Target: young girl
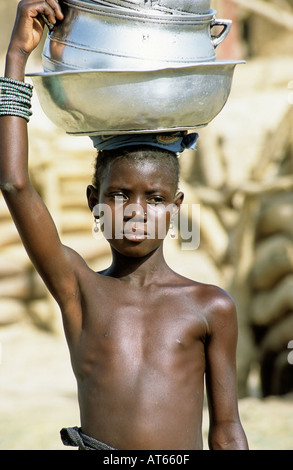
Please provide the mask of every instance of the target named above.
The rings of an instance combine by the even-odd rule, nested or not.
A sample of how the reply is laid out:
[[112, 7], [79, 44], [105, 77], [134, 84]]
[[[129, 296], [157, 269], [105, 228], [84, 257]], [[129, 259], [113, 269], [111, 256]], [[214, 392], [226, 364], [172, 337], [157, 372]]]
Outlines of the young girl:
[[[191, 281], [173, 272], [163, 258], [163, 240], [155, 229], [149, 237], [148, 229], [162, 219], [168, 230], [172, 213], [161, 209], [171, 207], [176, 214], [183, 200], [183, 194], [177, 192], [178, 164], [174, 151], [153, 147], [154, 142], [128, 139], [123, 143], [106, 138], [107, 146], [97, 138], [93, 144], [103, 149], [97, 160], [94, 184], [88, 188], [88, 201], [91, 211], [99, 204], [108, 208], [109, 217], [104, 220], [104, 231], [108, 221], [116, 228], [117, 208], [124, 209], [121, 230], [107, 236], [113, 255], [112, 266], [99, 274], [90, 269], [77, 253], [62, 244], [50, 215], [40, 197], [30, 183], [28, 171], [27, 123], [30, 113], [31, 86], [24, 83], [25, 62], [41, 39], [44, 24], [41, 13], [53, 24], [64, 17], [57, 0], [22, 0], [19, 4], [15, 25], [7, 54], [5, 76], [1, 81], [0, 128], [0, 185], [9, 209], [31, 260], [59, 305], [78, 387], [81, 427], [62, 429], [62, 438], [65, 444], [77, 446], [81, 449], [180, 450], [202, 449], [202, 418], [205, 376], [210, 415], [209, 445], [211, 449], [247, 449], [247, 441], [239, 419], [237, 397], [235, 354], [237, 339], [237, 322], [234, 304], [228, 294], [214, 286]], [[185, 136], [179, 136], [175, 143], [184, 146]], [[162, 144], [162, 138], [152, 137]]]

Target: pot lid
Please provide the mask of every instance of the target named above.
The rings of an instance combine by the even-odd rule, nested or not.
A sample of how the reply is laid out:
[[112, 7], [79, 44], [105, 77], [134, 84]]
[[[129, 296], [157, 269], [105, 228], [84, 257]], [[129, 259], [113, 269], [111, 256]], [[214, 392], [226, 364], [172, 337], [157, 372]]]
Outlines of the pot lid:
[[103, 5], [134, 9], [150, 9], [172, 14], [176, 12], [196, 14], [208, 12], [211, 8], [211, 0], [90, 0], [96, 3]]

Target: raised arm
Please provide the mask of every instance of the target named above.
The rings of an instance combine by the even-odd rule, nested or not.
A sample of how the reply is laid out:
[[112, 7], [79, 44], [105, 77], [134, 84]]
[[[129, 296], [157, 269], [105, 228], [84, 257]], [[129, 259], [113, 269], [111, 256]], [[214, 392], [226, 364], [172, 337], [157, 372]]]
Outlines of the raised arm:
[[[76, 264], [79, 257], [61, 243], [54, 223], [44, 203], [30, 182], [28, 168], [28, 150], [27, 121], [23, 117], [7, 115], [1, 115], [0, 120], [0, 184], [2, 192], [26, 250], [34, 265], [61, 307], [65, 307], [70, 298], [76, 297], [78, 285], [75, 269]], [[41, 14], [45, 14], [52, 24], [64, 18], [57, 0], [42, 1], [22, 0], [18, 6], [16, 20], [6, 58], [5, 78], [16, 80], [21, 89], [24, 79], [26, 62], [30, 54], [39, 43], [43, 33], [44, 25]], [[1, 97], [3, 106], [4, 99], [9, 101], [9, 93], [5, 92], [4, 87], [10, 86], [7, 80], [2, 83]]]
[[236, 351], [238, 330], [235, 305], [231, 298], [224, 292], [220, 290], [210, 303], [210, 309], [209, 322], [210, 332], [209, 337], [206, 342], [206, 355], [207, 359], [206, 372], [206, 381], [210, 420], [209, 437], [209, 447], [213, 450], [244, 450], [248, 449], [248, 443], [240, 421], [238, 410], [237, 384], [236, 371]]

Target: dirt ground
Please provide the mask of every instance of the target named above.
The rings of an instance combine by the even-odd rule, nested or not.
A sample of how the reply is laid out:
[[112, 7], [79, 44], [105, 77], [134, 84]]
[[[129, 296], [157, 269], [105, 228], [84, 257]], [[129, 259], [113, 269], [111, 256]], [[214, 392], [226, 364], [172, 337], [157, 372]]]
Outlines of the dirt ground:
[[[63, 333], [55, 336], [36, 329], [29, 324], [25, 322], [1, 329], [0, 334], [1, 354], [0, 377], [0, 450], [70, 450], [62, 445], [59, 436], [59, 432], [62, 427], [79, 425], [79, 419], [75, 382], [71, 369], [70, 361]], [[242, 422], [248, 438], [251, 450], [293, 450], [293, 396], [288, 396], [283, 398], [272, 397], [262, 400], [256, 397], [241, 399], [239, 405]], [[208, 425], [207, 411], [205, 408], [203, 429], [206, 449], [206, 440]]]

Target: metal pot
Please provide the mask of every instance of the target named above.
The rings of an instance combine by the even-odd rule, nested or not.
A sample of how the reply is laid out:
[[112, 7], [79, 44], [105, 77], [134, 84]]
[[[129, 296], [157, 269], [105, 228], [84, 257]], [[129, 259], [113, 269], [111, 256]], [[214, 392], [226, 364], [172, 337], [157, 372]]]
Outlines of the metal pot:
[[[43, 64], [44, 70], [50, 72], [77, 69], [100, 69], [141, 70], [190, 64], [207, 61], [207, 63], [216, 59], [215, 49], [225, 38], [228, 34], [232, 24], [230, 20], [216, 20], [214, 10], [207, 14], [171, 15], [150, 13], [146, 10], [141, 12], [98, 5], [98, 3], [80, 0], [63, 0], [63, 9], [65, 17], [64, 21], [55, 26], [53, 30], [49, 33], [43, 49]], [[216, 38], [211, 33], [212, 28], [219, 25], [224, 28]]]
[[206, 13], [210, 11], [211, 5], [211, 0], [159, 0], [154, 2], [160, 7], [168, 8], [169, 9], [198, 14], [201, 13]]
[[160, 11], [165, 13], [174, 14], [175, 11], [179, 12], [188, 13], [200, 14], [204, 13], [208, 13], [211, 9], [211, 0], [107, 0], [92, 0], [92, 1], [103, 5], [127, 8], [138, 10], [141, 9], [147, 9], [155, 11]]
[[226, 102], [230, 93], [234, 70], [236, 65], [244, 62], [238, 61], [218, 61], [210, 63], [200, 63], [190, 66], [144, 71], [124, 71], [102, 70], [30, 74], [37, 92], [40, 103], [47, 116], [58, 126], [70, 134], [79, 135], [118, 134], [160, 131], [189, 130], [205, 126], [219, 114]]

